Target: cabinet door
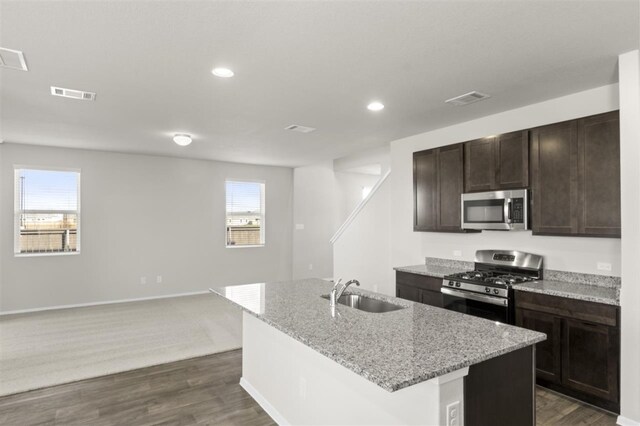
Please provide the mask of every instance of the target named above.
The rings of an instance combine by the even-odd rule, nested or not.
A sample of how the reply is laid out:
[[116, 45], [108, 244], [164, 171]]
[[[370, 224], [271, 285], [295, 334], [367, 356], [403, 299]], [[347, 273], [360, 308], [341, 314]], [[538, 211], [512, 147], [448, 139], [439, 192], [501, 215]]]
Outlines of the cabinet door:
[[620, 237], [621, 231], [620, 204], [620, 158], [619, 117], [618, 110], [610, 113], [589, 117], [579, 120], [578, 127], [578, 182], [579, 196], [578, 203], [581, 211], [578, 220], [579, 233], [584, 235]]
[[531, 164], [533, 211], [532, 226], [533, 234], [562, 235], [578, 234], [578, 176], [577, 121], [569, 121], [537, 128], [531, 131]]
[[565, 319], [565, 325], [563, 355], [563, 366], [562, 381], [564, 385], [572, 389], [615, 402], [619, 401], [618, 384], [619, 336], [616, 328], [573, 319]]
[[438, 198], [437, 209], [437, 227], [439, 231], [461, 232], [461, 197], [463, 190], [463, 144], [457, 144], [440, 148], [438, 150], [437, 162], [438, 166], [438, 188], [437, 192]]
[[414, 231], [431, 231], [436, 230], [437, 224], [436, 216], [437, 208], [437, 150], [428, 150], [414, 153], [413, 157], [414, 199]]
[[562, 318], [540, 312], [521, 309], [516, 309], [516, 325], [525, 328], [547, 334], [547, 339], [536, 344], [536, 373], [537, 377], [552, 383], [561, 383], [562, 361], [561, 353], [562, 347]]
[[495, 167], [496, 169], [495, 158], [495, 138], [484, 138], [464, 143], [464, 150], [465, 180], [465, 192], [484, 191], [488, 191], [495, 188]]
[[443, 302], [442, 293], [438, 291], [422, 290], [420, 292], [420, 302], [424, 304], [442, 308], [443, 306]]
[[526, 130], [501, 135], [497, 136], [495, 141], [496, 171], [496, 182], [495, 189], [502, 189], [525, 188], [529, 186], [529, 132]]
[[405, 285], [396, 283], [396, 297], [402, 298], [408, 300], [417, 302], [421, 302], [420, 294], [420, 290], [418, 288]]

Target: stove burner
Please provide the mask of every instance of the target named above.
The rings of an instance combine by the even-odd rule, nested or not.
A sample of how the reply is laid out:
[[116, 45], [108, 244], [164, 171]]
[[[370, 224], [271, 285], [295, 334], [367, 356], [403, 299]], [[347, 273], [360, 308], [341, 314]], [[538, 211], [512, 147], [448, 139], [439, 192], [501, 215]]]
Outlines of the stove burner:
[[451, 275], [450, 277], [454, 279], [467, 280], [470, 282], [482, 283], [499, 286], [503, 286], [531, 281], [533, 278], [523, 275], [517, 275], [495, 271], [480, 271], [474, 270]]

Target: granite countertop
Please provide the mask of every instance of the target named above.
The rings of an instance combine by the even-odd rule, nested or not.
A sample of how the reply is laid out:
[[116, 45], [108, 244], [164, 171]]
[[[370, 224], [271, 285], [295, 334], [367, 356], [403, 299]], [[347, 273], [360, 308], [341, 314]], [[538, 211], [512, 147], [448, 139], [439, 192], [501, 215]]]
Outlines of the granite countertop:
[[594, 302], [618, 306], [620, 306], [620, 291], [619, 287], [609, 287], [577, 282], [550, 280], [545, 279], [538, 281], [533, 281], [513, 286], [515, 290], [532, 292], [574, 299]]
[[339, 304], [333, 317], [328, 300], [319, 297], [329, 293], [332, 284], [317, 278], [285, 282], [252, 284], [214, 288], [210, 290], [238, 305], [247, 312], [388, 391], [392, 392], [545, 340], [544, 334], [459, 313], [350, 287], [348, 291], [391, 302], [407, 308], [385, 313], [369, 313]]
[[420, 265], [415, 265], [398, 267], [392, 268], [397, 271], [429, 276], [442, 278], [446, 275], [448, 275], [462, 271], [460, 268], [453, 268], [444, 266], [434, 265], [427, 265], [424, 264]]

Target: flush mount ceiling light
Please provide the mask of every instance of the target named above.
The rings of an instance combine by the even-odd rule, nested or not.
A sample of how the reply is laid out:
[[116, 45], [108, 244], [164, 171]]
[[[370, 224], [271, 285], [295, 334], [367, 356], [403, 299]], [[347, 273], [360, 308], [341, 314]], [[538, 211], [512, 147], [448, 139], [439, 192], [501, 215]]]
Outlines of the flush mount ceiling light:
[[212, 70], [212, 74], [218, 77], [225, 78], [229, 78], [234, 76], [234, 72], [231, 69], [222, 67], [217, 67]]
[[383, 109], [384, 109], [384, 106], [381, 102], [375, 101], [373, 102], [372, 102], [367, 105], [367, 109], [371, 111], [379, 111]]
[[187, 134], [175, 134], [173, 138], [173, 140], [177, 145], [184, 146], [191, 144], [192, 140], [191, 136]]

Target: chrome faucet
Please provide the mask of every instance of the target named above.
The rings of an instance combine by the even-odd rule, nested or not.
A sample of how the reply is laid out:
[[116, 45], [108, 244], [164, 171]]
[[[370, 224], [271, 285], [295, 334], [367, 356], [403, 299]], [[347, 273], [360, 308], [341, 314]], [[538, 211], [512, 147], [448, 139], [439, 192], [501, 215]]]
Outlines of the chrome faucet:
[[360, 287], [360, 284], [358, 280], [353, 279], [347, 282], [340, 287], [342, 279], [340, 278], [334, 285], [330, 293], [330, 306], [335, 308], [337, 300], [341, 297], [344, 292], [351, 284], [355, 284]]

